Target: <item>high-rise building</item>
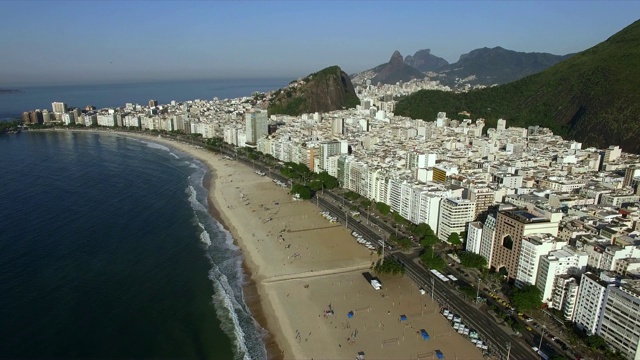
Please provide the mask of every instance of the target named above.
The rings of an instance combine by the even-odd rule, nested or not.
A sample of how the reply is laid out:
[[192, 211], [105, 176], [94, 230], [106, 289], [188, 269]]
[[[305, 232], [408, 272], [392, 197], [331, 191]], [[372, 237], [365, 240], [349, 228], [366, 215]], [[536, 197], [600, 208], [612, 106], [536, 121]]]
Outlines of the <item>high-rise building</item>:
[[640, 359], [640, 317], [637, 315], [640, 314], [640, 280], [628, 280], [619, 287], [611, 287], [605, 300], [604, 310], [601, 315], [598, 333], [606, 342], [611, 347], [628, 359]]
[[477, 221], [469, 223], [467, 232], [466, 245], [465, 247], [466, 251], [474, 253], [479, 254], [482, 236], [482, 223]]
[[474, 187], [469, 190], [468, 195], [469, 200], [476, 202], [476, 207], [474, 216], [476, 221], [484, 222], [488, 214], [490, 208], [494, 202], [495, 198], [495, 193], [492, 189], [486, 188], [478, 188]]
[[52, 109], [54, 113], [59, 114], [67, 113], [68, 112], [68, 108], [66, 103], [62, 102], [53, 102], [52, 105]]
[[156, 100], [149, 100], [149, 107], [152, 108], [158, 106], [158, 101]]
[[341, 142], [336, 140], [330, 141], [323, 142], [319, 144], [319, 166], [322, 171], [326, 171], [328, 167], [327, 162], [329, 157], [341, 154]]
[[475, 213], [475, 203], [469, 200], [452, 198], [448, 198], [441, 201], [437, 235], [440, 240], [444, 241], [448, 241], [448, 237], [454, 232], [460, 234], [466, 230], [467, 224], [473, 220]]
[[506, 272], [506, 274], [510, 279], [514, 279], [517, 273], [518, 263], [520, 254], [521, 242], [524, 236], [537, 233], [546, 233], [557, 237], [559, 224], [559, 218], [552, 221], [546, 217], [533, 214], [523, 209], [499, 211], [496, 218], [496, 225], [491, 258], [490, 267], [498, 271]]
[[556, 276], [566, 274], [575, 275], [579, 275], [585, 272], [588, 261], [588, 256], [585, 252], [577, 251], [573, 246], [565, 246], [561, 249], [549, 252], [547, 255], [541, 256], [536, 279], [536, 285], [541, 292], [542, 296], [542, 301], [552, 307], [554, 306], [553, 297]]
[[334, 118], [332, 121], [332, 134], [335, 136], [342, 135], [346, 134], [345, 123], [344, 119], [340, 118]]
[[265, 137], [268, 133], [268, 118], [267, 111], [262, 110], [258, 109], [253, 109], [245, 114], [245, 124], [246, 142], [252, 144], [257, 144], [257, 139]]
[[579, 288], [578, 296], [578, 300], [574, 317], [574, 321], [577, 327], [589, 336], [597, 334], [599, 323], [609, 289], [614, 286], [613, 278], [606, 276], [606, 272], [601, 273], [600, 277], [593, 273], [588, 272], [582, 275]]
[[554, 236], [547, 234], [533, 234], [523, 237], [521, 243], [520, 254], [518, 260], [518, 267], [515, 279], [515, 285], [519, 287], [536, 284], [537, 274], [541, 256], [548, 254], [549, 252], [563, 247], [567, 243]]

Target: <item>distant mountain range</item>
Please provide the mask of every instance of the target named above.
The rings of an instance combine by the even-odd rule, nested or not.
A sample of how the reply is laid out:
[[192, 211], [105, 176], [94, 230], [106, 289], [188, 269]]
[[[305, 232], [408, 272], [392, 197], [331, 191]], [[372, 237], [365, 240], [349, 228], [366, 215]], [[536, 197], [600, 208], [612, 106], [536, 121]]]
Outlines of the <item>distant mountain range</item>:
[[422, 79], [426, 77], [425, 73], [429, 73], [430, 77], [454, 88], [466, 86], [466, 84], [490, 86], [508, 83], [539, 72], [548, 68], [572, 56], [572, 54], [562, 56], [545, 53], [529, 53], [512, 51], [500, 47], [490, 48], [484, 47], [462, 55], [456, 63], [450, 64], [445, 60], [432, 54], [429, 49], [419, 50], [413, 56], [409, 55], [400, 63], [402, 57], [396, 49], [389, 62], [350, 76], [356, 84], [370, 79], [373, 84], [394, 84], [400, 81], [406, 82], [412, 79]]
[[[541, 72], [504, 85], [461, 93], [423, 90], [401, 99], [396, 106], [395, 113], [418, 119], [433, 120], [438, 112], [443, 111], [453, 118], [462, 118], [456, 114], [466, 111], [474, 118], [485, 118], [489, 126], [495, 126], [497, 118], [506, 118], [508, 126], [524, 126], [539, 125], [550, 128], [557, 134], [581, 141], [587, 146], [605, 147], [609, 145], [620, 145], [624, 151], [640, 154], [640, 60], [640, 19], [599, 44], [579, 53]], [[468, 55], [458, 62], [474, 58]]]

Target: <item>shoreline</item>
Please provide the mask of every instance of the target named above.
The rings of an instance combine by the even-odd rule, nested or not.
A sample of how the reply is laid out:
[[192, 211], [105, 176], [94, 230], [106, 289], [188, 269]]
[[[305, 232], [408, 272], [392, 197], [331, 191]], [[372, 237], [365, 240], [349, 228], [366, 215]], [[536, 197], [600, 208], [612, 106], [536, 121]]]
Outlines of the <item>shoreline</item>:
[[[230, 233], [242, 252], [244, 277], [243, 294], [253, 320], [268, 332], [262, 339], [269, 359], [347, 359], [363, 352], [371, 359], [430, 358], [437, 350], [460, 360], [482, 359], [482, 354], [473, 344], [456, 333], [446, 319], [439, 314], [439, 305], [427, 296], [420, 295], [417, 285], [406, 277], [379, 275], [384, 288], [375, 291], [363, 275], [378, 258], [378, 254], [360, 245], [343, 225], [327, 222], [313, 202], [294, 200], [289, 192], [273, 183], [270, 178], [255, 174], [251, 168], [192, 144], [145, 134], [90, 129], [97, 133], [110, 133], [157, 143], [187, 154], [203, 163], [208, 169], [202, 184], [208, 189], [209, 213]], [[432, 338], [426, 343], [420, 335], [420, 329], [427, 329]]]
[[[253, 279], [253, 275], [249, 267], [246, 262], [246, 257], [243, 252], [243, 259], [242, 266], [244, 274], [243, 292], [246, 304], [255, 320], [267, 333], [263, 339], [267, 353], [267, 360], [283, 360], [283, 352], [271, 333], [268, 328], [266, 316], [261, 305], [263, 303], [256, 283]], [[226, 222], [223, 216], [217, 208], [209, 195], [207, 198], [209, 211], [210, 215], [232, 234], [234, 243], [239, 246], [236, 236]], [[215, 183], [216, 175], [215, 170], [207, 165], [208, 170], [205, 175], [203, 182], [203, 186], [210, 192], [215, 189]], [[206, 165], [203, 160], [199, 159], [201, 161]]]

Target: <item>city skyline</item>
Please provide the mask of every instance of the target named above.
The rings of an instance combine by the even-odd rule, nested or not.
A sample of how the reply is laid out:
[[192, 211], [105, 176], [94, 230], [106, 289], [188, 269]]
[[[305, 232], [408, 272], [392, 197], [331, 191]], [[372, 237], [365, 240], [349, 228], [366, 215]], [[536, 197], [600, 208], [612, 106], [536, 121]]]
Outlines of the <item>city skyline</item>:
[[[0, 86], [47, 84], [230, 78], [295, 78], [336, 64], [348, 73], [363, 71], [387, 61], [395, 49], [405, 56], [426, 48], [453, 64], [463, 54], [477, 48], [498, 46], [515, 51], [544, 52], [560, 55], [582, 51], [606, 39], [638, 18], [640, 2], [331, 2], [111, 2], [10, 1], [0, 3], [0, 44], [4, 55], [0, 61]], [[25, 23], [24, 19], [37, 14], [44, 20]]]

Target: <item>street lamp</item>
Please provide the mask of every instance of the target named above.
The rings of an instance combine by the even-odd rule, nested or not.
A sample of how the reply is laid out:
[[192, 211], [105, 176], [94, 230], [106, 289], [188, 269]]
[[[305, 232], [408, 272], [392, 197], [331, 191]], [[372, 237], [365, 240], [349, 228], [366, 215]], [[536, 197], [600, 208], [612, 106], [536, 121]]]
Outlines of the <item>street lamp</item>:
[[481, 283], [481, 278], [478, 279], [478, 284], [476, 298], [476, 303], [480, 302], [479, 301], [479, 294]]
[[511, 348], [511, 342], [507, 342], [506, 346], [507, 350], [507, 356], [506, 360], [509, 360]]
[[541, 348], [544, 336], [544, 332], [546, 328], [546, 325], [543, 325], [542, 328], [541, 336], [538, 348], [540, 350]]

